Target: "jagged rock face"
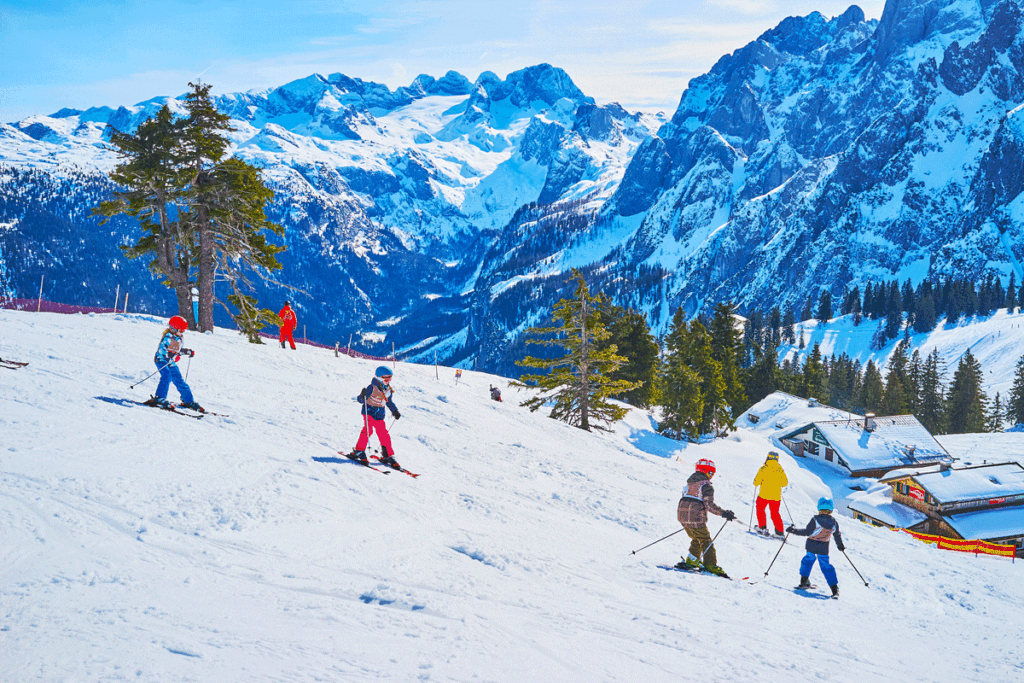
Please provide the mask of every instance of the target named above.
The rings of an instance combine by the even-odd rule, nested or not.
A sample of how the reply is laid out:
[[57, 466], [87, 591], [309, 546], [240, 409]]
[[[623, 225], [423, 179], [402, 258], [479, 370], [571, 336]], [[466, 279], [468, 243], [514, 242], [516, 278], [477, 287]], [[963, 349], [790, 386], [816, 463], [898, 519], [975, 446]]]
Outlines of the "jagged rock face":
[[[646, 213], [623, 255], [633, 265], [657, 263], [672, 271], [667, 286], [669, 309], [681, 304], [692, 315], [717, 301], [732, 299], [749, 306], [775, 304], [795, 306], [824, 289], [840, 296], [845, 286], [875, 279], [933, 274], [977, 275], [992, 269], [1007, 277], [1018, 261], [1022, 165], [1019, 114], [1010, 114], [1024, 99], [1022, 10], [1019, 0], [977, 4], [940, 0], [889, 0], [881, 21], [867, 23], [857, 7], [828, 22], [818, 15], [788, 19], [750, 45], [720, 60], [710, 72], [692, 81], [673, 117], [658, 133], [670, 160], [668, 168], [652, 164], [661, 145], [648, 141], [637, 152], [606, 212], [627, 218], [640, 206]], [[648, 174], [654, 178], [644, 185], [637, 178]]]

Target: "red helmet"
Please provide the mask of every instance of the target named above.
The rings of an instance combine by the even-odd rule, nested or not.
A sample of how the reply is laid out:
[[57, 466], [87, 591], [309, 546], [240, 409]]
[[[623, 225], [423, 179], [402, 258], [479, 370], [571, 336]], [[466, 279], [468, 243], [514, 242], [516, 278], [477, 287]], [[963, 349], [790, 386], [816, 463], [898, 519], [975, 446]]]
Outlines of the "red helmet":
[[703, 472], [707, 474], [714, 474], [716, 470], [714, 463], [708, 459], [700, 459], [696, 464], [695, 470]]
[[181, 315], [176, 315], [169, 319], [169, 327], [181, 331], [185, 331], [188, 327], [188, 323]]

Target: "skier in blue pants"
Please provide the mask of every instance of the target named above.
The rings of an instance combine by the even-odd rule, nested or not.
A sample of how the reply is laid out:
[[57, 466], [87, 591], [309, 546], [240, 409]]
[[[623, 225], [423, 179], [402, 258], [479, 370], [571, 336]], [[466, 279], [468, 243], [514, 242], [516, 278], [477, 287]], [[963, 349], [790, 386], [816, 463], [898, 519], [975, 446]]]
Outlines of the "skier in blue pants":
[[800, 564], [800, 583], [798, 588], [811, 588], [809, 577], [816, 560], [832, 592], [832, 598], [837, 599], [839, 594], [837, 576], [829, 560], [829, 545], [831, 538], [835, 538], [836, 546], [842, 553], [845, 549], [837, 521], [832, 517], [834, 503], [829, 497], [823, 497], [818, 500], [818, 514], [813, 517], [804, 529], [797, 529], [791, 524], [786, 531], [795, 535], [808, 537], [805, 546], [807, 552]]
[[181, 355], [194, 356], [194, 351], [181, 346], [184, 331], [187, 327], [187, 322], [180, 316], [174, 316], [170, 319], [168, 327], [163, 335], [154, 358], [155, 363], [160, 373], [160, 379], [154, 396], [144, 403], [151, 406], [167, 408], [172, 407], [166, 397], [169, 389], [169, 385], [173, 382], [181, 397], [182, 406], [200, 412], [205, 412], [203, 408], [195, 402], [190, 388], [182, 376], [176, 362]]

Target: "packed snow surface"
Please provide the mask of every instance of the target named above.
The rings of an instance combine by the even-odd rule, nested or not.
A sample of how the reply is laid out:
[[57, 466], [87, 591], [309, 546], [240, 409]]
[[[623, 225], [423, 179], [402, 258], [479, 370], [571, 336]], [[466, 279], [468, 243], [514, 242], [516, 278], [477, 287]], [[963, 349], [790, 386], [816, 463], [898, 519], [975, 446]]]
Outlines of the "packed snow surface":
[[[849, 559], [832, 548], [842, 599], [831, 601], [817, 568], [812, 575], [817, 591], [794, 593], [802, 542], [789, 542], [765, 576], [780, 543], [748, 533], [755, 474], [770, 446], [769, 433], [744, 429], [707, 445], [685, 445], [656, 435], [650, 415], [634, 409], [612, 434], [585, 433], [518, 406], [521, 395], [489, 375], [398, 363], [393, 382], [402, 418], [392, 426], [397, 458], [420, 478], [393, 472], [386, 476], [336, 457], [353, 446], [361, 422], [355, 397], [379, 365], [304, 346], [295, 351], [251, 345], [231, 331], [184, 337], [197, 354], [185, 367], [197, 401], [226, 416], [196, 420], [128, 402], [147, 398], [156, 378], [130, 389], [150, 373], [164, 321], [144, 316], [68, 316], [0, 311], [0, 357], [30, 361], [22, 370], [0, 369], [0, 524], [5, 532], [0, 552], [0, 654], [4, 681], [510, 681], [718, 681], [845, 681], [992, 682], [1024, 680], [1022, 569], [1006, 559], [941, 551], [900, 534], [839, 517]], [[699, 457], [717, 462], [716, 501], [737, 513], [737, 522], [710, 521], [722, 567], [755, 583], [664, 570], [686, 552], [685, 534], [677, 534], [639, 552], [631, 552], [680, 529], [674, 515], [681, 489]], [[789, 475], [783, 516], [805, 525], [820, 494], [849, 482], [783, 453], [781, 463]], [[490, 384], [503, 388], [504, 402], [489, 401]]]

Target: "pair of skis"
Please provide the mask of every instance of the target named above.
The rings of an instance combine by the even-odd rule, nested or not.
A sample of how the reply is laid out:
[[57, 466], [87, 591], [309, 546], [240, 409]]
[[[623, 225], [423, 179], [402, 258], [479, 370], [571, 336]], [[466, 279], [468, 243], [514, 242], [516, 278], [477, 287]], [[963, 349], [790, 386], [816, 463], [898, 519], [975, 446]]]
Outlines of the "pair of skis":
[[[345, 453], [338, 451], [339, 454], [359, 464], [384, 474], [390, 474], [389, 470], [376, 467], [368, 462], [355, 457], [354, 452]], [[402, 472], [414, 478], [418, 477], [419, 473], [414, 473], [400, 466], [387, 465], [381, 462], [381, 457], [375, 454], [369, 457], [384, 467]]]
[[0, 358], [0, 366], [9, 369], [19, 369], [24, 367], [28, 365], [28, 362], [23, 362], [8, 360]]
[[172, 403], [168, 405], [157, 405], [150, 402], [130, 401], [138, 405], [156, 408], [195, 419], [201, 419], [207, 415], [221, 417], [229, 417], [225, 415], [204, 410], [193, 412], [191, 408], [188, 408], [181, 404]]

